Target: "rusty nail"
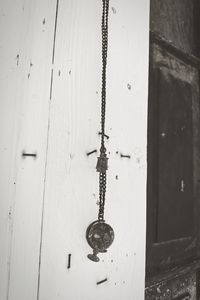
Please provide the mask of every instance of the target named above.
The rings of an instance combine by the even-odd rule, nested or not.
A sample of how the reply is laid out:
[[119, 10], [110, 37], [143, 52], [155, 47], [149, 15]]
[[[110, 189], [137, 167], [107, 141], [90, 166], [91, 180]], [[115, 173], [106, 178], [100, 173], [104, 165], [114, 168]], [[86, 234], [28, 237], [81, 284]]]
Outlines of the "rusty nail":
[[96, 148], [95, 150], [91, 151], [87, 153], [87, 156], [91, 156], [90, 155], [97, 152]]
[[67, 268], [70, 269], [71, 267], [71, 254], [68, 254], [68, 264]]
[[98, 282], [97, 281], [97, 285], [101, 284], [107, 281], [109, 279], [106, 278], [102, 280]]
[[28, 153], [22, 152], [22, 156], [25, 157], [32, 157], [36, 158], [37, 156], [37, 154], [35, 153]]
[[120, 154], [121, 159], [122, 158], [126, 158], [130, 159], [132, 157], [130, 155], [126, 155]]

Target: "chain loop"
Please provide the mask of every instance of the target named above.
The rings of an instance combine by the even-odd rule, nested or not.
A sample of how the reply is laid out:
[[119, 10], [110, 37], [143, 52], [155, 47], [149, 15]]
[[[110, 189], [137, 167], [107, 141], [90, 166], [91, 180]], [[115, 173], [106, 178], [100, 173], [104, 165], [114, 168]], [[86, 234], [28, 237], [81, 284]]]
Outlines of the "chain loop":
[[97, 170], [99, 173], [99, 209], [98, 218], [99, 222], [104, 222], [104, 211], [105, 203], [106, 185], [107, 175], [106, 177], [107, 165], [107, 160], [105, 144], [105, 127], [106, 105], [106, 70], [107, 62], [108, 40], [108, 20], [109, 4], [109, 0], [102, 0], [103, 9], [102, 14], [102, 27], [101, 25], [102, 33], [102, 78], [101, 101], [101, 141], [100, 156], [98, 159], [97, 166]]

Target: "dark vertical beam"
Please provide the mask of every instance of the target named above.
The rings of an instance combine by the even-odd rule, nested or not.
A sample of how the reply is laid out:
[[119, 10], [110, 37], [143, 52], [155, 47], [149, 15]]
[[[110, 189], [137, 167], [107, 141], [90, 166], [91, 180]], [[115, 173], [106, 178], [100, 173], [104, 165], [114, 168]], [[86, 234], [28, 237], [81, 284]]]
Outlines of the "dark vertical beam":
[[194, 2], [194, 34], [193, 32], [194, 36], [195, 52], [195, 56], [200, 57], [200, 1], [198, 0], [193, 0]]

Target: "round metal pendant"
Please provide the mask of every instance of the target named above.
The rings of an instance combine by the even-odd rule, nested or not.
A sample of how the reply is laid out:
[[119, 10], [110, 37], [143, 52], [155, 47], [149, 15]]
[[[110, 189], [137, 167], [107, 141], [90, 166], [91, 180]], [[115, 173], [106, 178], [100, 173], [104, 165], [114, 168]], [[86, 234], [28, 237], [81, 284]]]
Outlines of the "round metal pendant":
[[90, 224], [86, 232], [86, 238], [88, 243], [94, 251], [94, 253], [93, 254], [89, 254], [88, 257], [89, 258], [94, 261], [99, 261], [99, 258], [95, 255], [99, 252], [103, 253], [107, 251], [107, 250], [113, 242], [114, 238], [114, 232], [111, 226], [108, 224], [104, 222], [100, 222], [97, 220]]

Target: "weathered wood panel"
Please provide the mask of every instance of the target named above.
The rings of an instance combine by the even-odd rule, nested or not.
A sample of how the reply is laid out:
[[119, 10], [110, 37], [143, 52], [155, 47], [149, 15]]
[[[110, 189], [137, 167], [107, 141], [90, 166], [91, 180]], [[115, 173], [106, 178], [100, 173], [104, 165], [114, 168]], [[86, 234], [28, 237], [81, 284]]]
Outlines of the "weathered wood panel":
[[[56, 7], [55, 1], [47, 0], [33, 0], [25, 1], [19, 0], [13, 1], [1, 1], [0, 52], [1, 67], [0, 72], [0, 90], [1, 94], [0, 105], [0, 167], [1, 171], [0, 186], [0, 292], [0, 300], [36, 300], [37, 296], [38, 273], [40, 242], [43, 195], [47, 140], [49, 105], [49, 97], [51, 77], [51, 66], [55, 12]], [[37, 153], [37, 157], [22, 157], [22, 151], [29, 153]]]
[[145, 300], [197, 300], [196, 289], [196, 274], [195, 272], [191, 272], [178, 277], [175, 277], [169, 280], [157, 283], [158, 284], [153, 285], [146, 289], [145, 294], [146, 295]]
[[[90, 222], [96, 219], [98, 207], [96, 203], [98, 199], [98, 175], [95, 170], [97, 154], [86, 156], [87, 152], [98, 148], [100, 141], [99, 135], [101, 75], [101, 2], [76, 0], [59, 2], [53, 86], [50, 119], [50, 131], [48, 153], [42, 247], [42, 252], [39, 300], [51, 300], [66, 299], [75, 300], [126, 299], [144, 299], [145, 247], [145, 213], [146, 191], [146, 144], [148, 61], [148, 1], [111, 1], [109, 27], [108, 80], [107, 134], [111, 137], [107, 142], [109, 157], [108, 183], [106, 209], [106, 219], [113, 227], [115, 231], [115, 240], [107, 254], [99, 255], [102, 260], [98, 263], [94, 263], [88, 260], [87, 255], [91, 250], [86, 241], [85, 236], [86, 229]], [[121, 153], [131, 155], [130, 159], [120, 157]], [[71, 256], [71, 267], [67, 269], [69, 253]], [[108, 280], [98, 286], [97, 282], [106, 278]]]
[[147, 257], [147, 273], [157, 274], [162, 271], [195, 259], [199, 254], [199, 198], [199, 184], [200, 166], [199, 149], [200, 145], [199, 134], [199, 76], [198, 69], [194, 66], [189, 64], [165, 49], [153, 43], [151, 47], [150, 81], [149, 104], [148, 161], [148, 196]]
[[186, 52], [194, 54], [196, 50], [195, 39], [197, 36], [195, 37], [194, 25], [197, 21], [197, 15], [195, 15], [195, 11], [196, 7], [193, 0], [167, 0], [163, 1], [157, 0], [151, 0], [151, 10], [150, 24], [151, 30], [158, 33], [166, 39], [170, 43], [172, 43], [179, 48], [184, 50]]

